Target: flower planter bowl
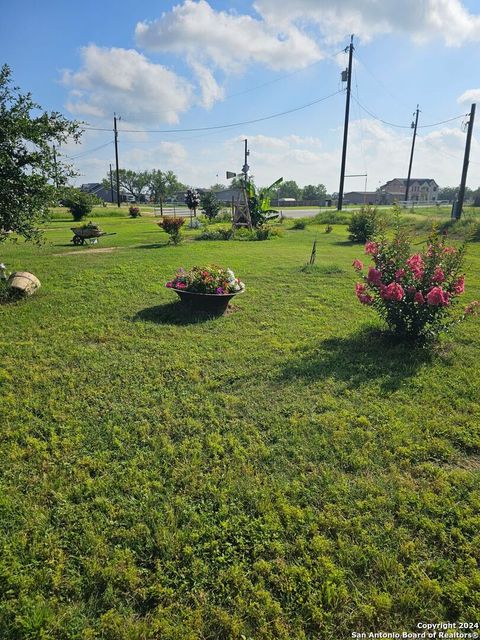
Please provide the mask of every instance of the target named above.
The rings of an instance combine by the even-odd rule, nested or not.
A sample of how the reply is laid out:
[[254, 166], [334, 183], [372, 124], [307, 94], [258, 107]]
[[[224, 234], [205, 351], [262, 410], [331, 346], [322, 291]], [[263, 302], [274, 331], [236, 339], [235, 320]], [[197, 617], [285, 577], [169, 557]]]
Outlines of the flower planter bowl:
[[229, 302], [237, 295], [244, 293], [244, 290], [232, 293], [224, 294], [207, 294], [187, 291], [180, 289], [172, 288], [179, 296], [181, 304], [187, 309], [192, 312], [208, 313], [212, 315], [223, 315], [227, 309]]

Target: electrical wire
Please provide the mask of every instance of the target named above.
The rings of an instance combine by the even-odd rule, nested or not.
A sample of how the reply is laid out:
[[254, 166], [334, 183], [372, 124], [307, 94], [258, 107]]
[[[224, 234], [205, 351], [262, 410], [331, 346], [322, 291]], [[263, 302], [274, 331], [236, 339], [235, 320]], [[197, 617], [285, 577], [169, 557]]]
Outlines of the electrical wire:
[[[118, 132], [131, 133], [181, 133], [201, 131], [209, 131], [230, 128], [265, 121], [293, 113], [304, 109], [324, 101], [344, 91], [343, 88], [321, 98], [315, 100], [303, 105], [281, 112], [262, 117], [249, 120], [226, 124], [213, 126], [176, 129], [154, 130], [128, 129], [118, 129]], [[85, 130], [108, 131], [114, 131], [110, 128], [84, 127]]]
[[91, 149], [85, 151], [80, 153], [73, 156], [69, 156], [65, 154], [65, 157], [71, 160], [77, 159], [106, 147], [112, 144], [113, 144], [113, 140], [108, 142]]
[[[373, 114], [370, 110], [360, 103], [358, 99], [352, 94], [353, 99], [355, 100], [362, 110], [369, 114], [370, 116], [386, 125], [398, 128], [411, 129], [411, 125], [403, 125], [390, 122], [383, 119]], [[452, 118], [434, 123], [423, 125], [418, 125], [416, 129], [433, 127], [460, 119], [465, 117], [465, 113]]]

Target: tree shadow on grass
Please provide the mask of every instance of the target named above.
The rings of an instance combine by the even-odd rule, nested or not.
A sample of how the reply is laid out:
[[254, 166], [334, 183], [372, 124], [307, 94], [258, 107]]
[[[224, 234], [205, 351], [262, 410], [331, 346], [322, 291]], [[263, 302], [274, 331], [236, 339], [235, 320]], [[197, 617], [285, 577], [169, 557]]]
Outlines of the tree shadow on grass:
[[211, 312], [194, 312], [190, 310], [179, 301], [175, 301], [163, 305], [159, 305], [143, 309], [134, 316], [134, 321], [143, 321], [152, 322], [158, 324], [165, 324], [186, 325], [202, 323], [221, 316], [212, 314]]
[[390, 392], [399, 388], [404, 381], [414, 376], [420, 367], [433, 361], [436, 355], [429, 350], [415, 345], [396, 342], [387, 333], [371, 329], [366, 329], [352, 336], [343, 338], [331, 338], [323, 341], [316, 347], [300, 354], [297, 359], [289, 362], [279, 377], [284, 380], [293, 380], [301, 378], [308, 380], [334, 379], [348, 388], [357, 388], [369, 383], [373, 380], [379, 380], [383, 391]]

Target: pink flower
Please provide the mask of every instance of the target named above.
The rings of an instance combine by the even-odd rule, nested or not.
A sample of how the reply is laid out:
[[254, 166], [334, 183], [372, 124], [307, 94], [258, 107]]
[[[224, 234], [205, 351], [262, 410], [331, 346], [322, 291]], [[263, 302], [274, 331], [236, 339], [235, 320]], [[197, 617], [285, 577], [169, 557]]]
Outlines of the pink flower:
[[364, 264], [360, 261], [361, 260], [355, 259], [352, 264], [353, 267], [358, 271], [362, 270], [364, 268]]
[[367, 277], [367, 282], [378, 286], [382, 283], [381, 279], [381, 275], [382, 275], [380, 271], [370, 266]]
[[406, 262], [410, 269], [415, 279], [421, 279], [423, 275], [424, 271], [424, 265], [422, 257], [420, 254], [416, 254], [408, 258]]
[[442, 289], [442, 288], [438, 286], [432, 288], [427, 295], [427, 303], [432, 306], [447, 306], [449, 303], [449, 294]]
[[362, 294], [366, 292], [366, 285], [363, 283], [356, 283], [355, 287], [356, 295]]
[[453, 283], [453, 288], [455, 293], [457, 294], [461, 294], [464, 292], [465, 288], [464, 280], [464, 276], [461, 276], [457, 281]]
[[381, 290], [380, 294], [384, 300], [388, 300], [401, 301], [404, 296], [404, 291], [401, 285], [395, 282], [392, 282]]
[[180, 289], [184, 289], [188, 287], [187, 286], [185, 283], [181, 282], [177, 283], [176, 283], [175, 287]]
[[445, 281], [445, 275], [441, 267], [437, 266], [432, 277], [432, 283], [441, 283]]
[[425, 299], [421, 291], [417, 291], [414, 296], [414, 302], [418, 303], [419, 304], [425, 304]]
[[478, 301], [472, 301], [470, 304], [465, 307], [464, 312], [465, 315], [475, 315], [479, 312], [480, 306], [480, 302]]
[[362, 294], [358, 296], [359, 301], [363, 304], [367, 305], [371, 305], [373, 302], [373, 298], [370, 294], [366, 293], [367, 294]]
[[395, 278], [398, 280], [402, 279], [405, 275], [405, 271], [402, 267], [395, 272]]
[[173, 283], [170, 281], [166, 283], [166, 287], [168, 288], [172, 288], [173, 287]]
[[443, 252], [444, 255], [453, 255], [457, 253], [457, 249], [454, 247], [444, 247]]
[[377, 255], [379, 250], [379, 246], [377, 242], [370, 241], [366, 243], [365, 248], [365, 253], [369, 255], [375, 256]]

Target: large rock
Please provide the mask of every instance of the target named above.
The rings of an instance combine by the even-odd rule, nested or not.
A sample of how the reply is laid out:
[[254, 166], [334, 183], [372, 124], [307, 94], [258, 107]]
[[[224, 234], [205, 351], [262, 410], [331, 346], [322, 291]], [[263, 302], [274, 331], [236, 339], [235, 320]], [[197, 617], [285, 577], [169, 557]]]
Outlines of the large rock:
[[37, 290], [40, 288], [41, 284], [37, 277], [31, 273], [27, 272], [14, 272], [9, 276], [8, 281], [9, 286], [16, 294], [26, 296], [32, 295]]

